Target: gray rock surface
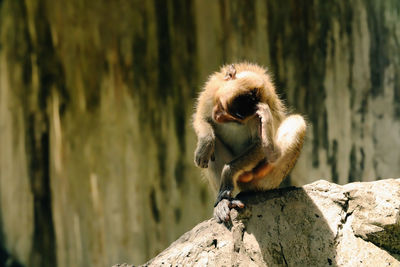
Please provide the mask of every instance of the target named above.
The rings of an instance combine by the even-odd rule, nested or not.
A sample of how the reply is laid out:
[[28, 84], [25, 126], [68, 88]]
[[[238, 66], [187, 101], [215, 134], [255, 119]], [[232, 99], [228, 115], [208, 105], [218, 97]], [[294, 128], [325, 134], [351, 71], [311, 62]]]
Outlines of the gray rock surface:
[[298, 188], [289, 188], [260, 193], [244, 194], [238, 196], [246, 203], [247, 207], [243, 212], [233, 212], [232, 224], [227, 227], [217, 223], [212, 219], [202, 222], [179, 238], [160, 254], [148, 262], [143, 266], [400, 266], [400, 179], [389, 179], [374, 182], [354, 183], [341, 186], [323, 180]]

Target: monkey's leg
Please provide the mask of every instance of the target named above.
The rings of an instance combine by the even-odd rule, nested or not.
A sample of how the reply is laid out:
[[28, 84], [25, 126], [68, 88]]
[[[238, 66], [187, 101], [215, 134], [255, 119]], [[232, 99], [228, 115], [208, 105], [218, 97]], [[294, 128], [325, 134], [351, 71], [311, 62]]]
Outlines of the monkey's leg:
[[230, 216], [229, 216], [231, 208], [243, 208], [244, 204], [240, 201], [232, 197], [232, 193], [235, 187], [236, 179], [243, 173], [251, 170], [265, 157], [263, 148], [262, 148], [260, 139], [258, 140], [246, 152], [241, 155], [230, 162], [224, 165], [221, 175], [221, 182], [220, 187], [214, 207], [214, 216], [218, 222], [227, 221], [229, 220]]
[[[223, 169], [227, 162], [230, 162], [234, 158], [231, 151], [222, 143], [217, 136], [215, 139], [215, 160], [211, 160], [209, 163], [207, 171], [208, 171], [208, 178], [210, 179], [210, 183], [216, 191], [219, 189], [221, 182], [221, 174]], [[214, 209], [214, 216], [217, 222], [221, 222], [229, 220], [230, 208], [243, 208], [244, 206], [242, 202], [232, 199], [221, 199], [216, 205]]]
[[221, 175], [221, 183], [219, 195], [220, 198], [231, 198], [231, 194], [235, 186], [237, 179], [240, 175], [253, 169], [258, 165], [258, 163], [265, 159], [265, 153], [260, 141], [256, 141], [247, 151], [234, 159], [230, 162], [224, 165]]
[[298, 115], [290, 115], [282, 122], [277, 131], [276, 138], [276, 146], [278, 146], [281, 154], [279, 158], [272, 164], [272, 168], [266, 176], [262, 177], [254, 177], [255, 182], [254, 186], [258, 189], [267, 190], [277, 188], [293, 167], [296, 162], [303, 144], [306, 131], [306, 124], [302, 116]]
[[223, 168], [227, 162], [230, 162], [234, 157], [232, 153], [220, 139], [218, 136], [216, 136], [215, 141], [214, 158], [209, 161], [208, 167], [206, 170], [207, 174], [207, 178], [208, 178], [211, 185], [215, 192], [218, 192], [221, 182], [221, 175]]

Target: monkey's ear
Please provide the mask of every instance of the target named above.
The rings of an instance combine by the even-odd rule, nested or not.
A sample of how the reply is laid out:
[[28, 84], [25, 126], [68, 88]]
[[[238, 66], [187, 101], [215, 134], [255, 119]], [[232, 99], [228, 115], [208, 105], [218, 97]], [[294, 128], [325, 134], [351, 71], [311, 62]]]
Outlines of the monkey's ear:
[[229, 80], [233, 79], [232, 80], [236, 78], [236, 70], [234, 66], [234, 64], [231, 64], [228, 68], [225, 75], [224, 80]]

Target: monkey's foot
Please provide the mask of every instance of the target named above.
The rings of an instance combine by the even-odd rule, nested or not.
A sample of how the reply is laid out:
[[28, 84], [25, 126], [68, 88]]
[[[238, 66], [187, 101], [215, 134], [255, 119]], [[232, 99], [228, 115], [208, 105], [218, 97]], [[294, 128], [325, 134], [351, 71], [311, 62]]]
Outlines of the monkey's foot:
[[231, 209], [236, 208], [242, 209], [245, 205], [240, 200], [234, 199], [223, 199], [218, 202], [214, 208], [214, 217], [218, 223], [227, 222], [229, 221], [230, 217], [230, 213]]

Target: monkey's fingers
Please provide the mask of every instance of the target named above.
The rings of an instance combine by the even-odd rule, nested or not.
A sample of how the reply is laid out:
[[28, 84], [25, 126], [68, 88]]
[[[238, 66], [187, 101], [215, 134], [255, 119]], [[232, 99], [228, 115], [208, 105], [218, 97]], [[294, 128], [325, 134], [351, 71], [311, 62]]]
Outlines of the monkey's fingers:
[[230, 217], [230, 211], [229, 204], [230, 206], [230, 201], [226, 199], [222, 199], [214, 208], [214, 217], [218, 223], [226, 222], [229, 221]]
[[268, 104], [262, 102], [257, 105], [257, 109], [256, 114], [260, 117], [261, 121], [263, 124], [267, 122], [267, 121], [271, 119], [271, 113]]
[[208, 166], [209, 161], [214, 153], [214, 143], [213, 139], [200, 139], [199, 143], [195, 151], [195, 163], [198, 167], [203, 168], [207, 168]]
[[209, 159], [202, 154], [198, 153], [196, 153], [195, 156], [195, 162], [196, 166], [197, 166], [201, 168], [207, 168], [208, 166]]
[[244, 203], [241, 201], [237, 199], [233, 199], [233, 201], [232, 199], [229, 205], [230, 208], [237, 208], [241, 209], [245, 207]]

